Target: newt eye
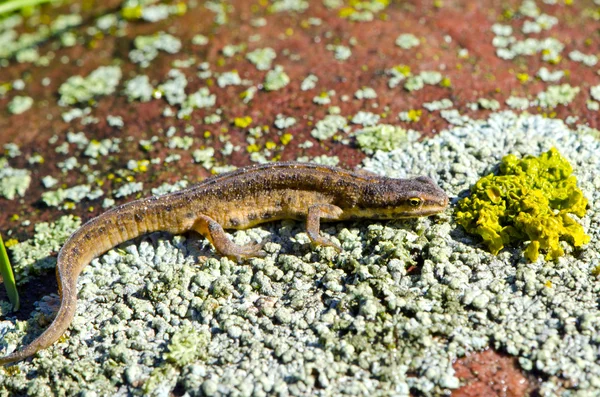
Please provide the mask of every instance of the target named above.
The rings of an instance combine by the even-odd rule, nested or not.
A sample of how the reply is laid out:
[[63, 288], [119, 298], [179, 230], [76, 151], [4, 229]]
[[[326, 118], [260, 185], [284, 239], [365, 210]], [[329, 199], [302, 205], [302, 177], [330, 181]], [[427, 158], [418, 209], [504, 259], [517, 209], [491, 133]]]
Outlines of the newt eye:
[[417, 198], [418, 197], [413, 197], [408, 200], [409, 204], [414, 207], [419, 206], [421, 203], [421, 199]]

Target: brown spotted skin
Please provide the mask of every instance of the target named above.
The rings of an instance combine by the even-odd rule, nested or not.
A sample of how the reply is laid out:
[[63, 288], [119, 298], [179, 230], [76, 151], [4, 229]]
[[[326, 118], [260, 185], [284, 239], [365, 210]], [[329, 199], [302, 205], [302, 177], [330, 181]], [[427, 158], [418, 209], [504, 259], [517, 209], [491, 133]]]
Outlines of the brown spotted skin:
[[362, 172], [353, 172], [332, 167], [306, 163], [280, 162], [249, 167], [211, 178], [199, 184], [177, 192], [158, 197], [145, 198], [116, 207], [89, 221], [73, 234], [60, 251], [56, 268], [61, 304], [53, 323], [36, 339], [23, 349], [0, 359], [0, 365], [22, 360], [51, 345], [66, 331], [75, 314], [77, 297], [76, 281], [83, 268], [94, 258], [121, 243], [149, 232], [164, 231], [176, 234], [194, 230], [207, 237], [221, 254], [237, 258], [261, 255], [260, 245], [238, 247], [228, 239], [222, 229], [242, 229], [266, 222], [283, 219], [306, 219], [309, 237], [316, 244], [340, 247], [319, 235], [319, 220], [334, 221], [359, 218], [386, 219], [432, 215], [443, 210], [448, 205], [448, 197], [431, 179], [424, 177], [409, 179], [393, 179]]

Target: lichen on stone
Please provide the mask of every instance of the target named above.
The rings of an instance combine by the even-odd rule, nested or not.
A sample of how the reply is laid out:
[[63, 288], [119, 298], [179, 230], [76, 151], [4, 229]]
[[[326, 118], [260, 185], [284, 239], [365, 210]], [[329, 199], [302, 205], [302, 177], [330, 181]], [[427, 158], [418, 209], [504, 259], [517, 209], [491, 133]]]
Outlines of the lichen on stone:
[[318, 81], [318, 77], [313, 74], [309, 74], [302, 82], [300, 88], [302, 91], [306, 91], [315, 88]]
[[568, 105], [575, 97], [580, 91], [580, 87], [575, 86], [575, 87], [565, 83], [566, 84], [549, 86], [546, 90], [538, 93], [536, 103], [543, 108], [553, 108], [559, 105]]
[[281, 12], [302, 12], [306, 11], [309, 7], [309, 2], [304, 0], [274, 0], [267, 10], [274, 13]]
[[10, 113], [15, 114], [19, 114], [23, 113], [31, 108], [33, 104], [33, 98], [26, 96], [15, 96], [8, 105], [8, 109]]
[[329, 114], [325, 118], [317, 122], [314, 129], [311, 131], [311, 135], [315, 138], [321, 140], [329, 139], [330, 138], [340, 131], [345, 131], [347, 128], [347, 121], [345, 117], [338, 115]]
[[223, 88], [230, 85], [240, 85], [242, 84], [242, 80], [237, 70], [232, 70], [234, 71], [226, 72], [222, 73], [217, 79], [217, 85], [221, 88]]
[[207, 348], [210, 342], [211, 336], [210, 332], [206, 329], [199, 331], [189, 327], [185, 327], [172, 336], [168, 348], [169, 351], [164, 354], [164, 358], [169, 362], [171, 362], [179, 366], [184, 366], [200, 360], [206, 360], [208, 357], [208, 353]]
[[356, 139], [359, 146], [365, 153], [370, 155], [378, 150], [385, 151], [389, 151], [400, 148], [409, 142], [418, 139], [419, 135], [416, 131], [408, 130], [397, 126], [386, 124], [378, 124], [380, 125], [370, 126], [357, 131], [356, 134]]
[[145, 75], [139, 75], [126, 82], [125, 86], [124, 93], [127, 97], [129, 101], [138, 100], [142, 102], [146, 102], [151, 101], [154, 90], [152, 86], [149, 81], [149, 77]]
[[354, 124], [359, 124], [365, 126], [373, 126], [377, 124], [379, 122], [380, 116], [371, 112], [360, 111], [352, 117], [351, 122]]
[[527, 259], [533, 262], [537, 260], [540, 250], [546, 251], [545, 260], [554, 260], [563, 255], [564, 251], [559, 242], [564, 239], [577, 248], [589, 242], [590, 237], [585, 234], [583, 227], [567, 214], [574, 214], [582, 218], [586, 213], [587, 200], [577, 185], [577, 180], [569, 163], [554, 147], [553, 148], [539, 157], [527, 156], [519, 160], [515, 155], [507, 155], [502, 160], [498, 175], [491, 174], [480, 179], [471, 189], [471, 195], [461, 200], [457, 206], [456, 217], [457, 223], [471, 233], [480, 235], [491, 253], [495, 255], [506, 245], [519, 242], [530, 241], [524, 253]]
[[339, 61], [344, 61], [348, 59], [352, 55], [352, 51], [351, 50], [348, 46], [340, 45], [331, 45], [331, 44], [326, 46], [326, 49], [333, 52], [334, 54], [334, 58]]
[[8, 247], [12, 257], [12, 262], [17, 284], [22, 284], [29, 281], [30, 276], [55, 267], [56, 258], [50, 255], [54, 252], [58, 252], [62, 245], [67, 239], [81, 224], [80, 218], [69, 215], [60, 217], [57, 221], [52, 223], [42, 222], [35, 225], [35, 232], [33, 238]]
[[397, 37], [395, 44], [401, 48], [406, 50], [410, 49], [419, 45], [420, 43], [419, 39], [414, 35], [410, 33], [404, 33]]
[[159, 51], [163, 51], [172, 54], [179, 52], [182, 46], [181, 41], [177, 38], [169, 34], [162, 32], [158, 32], [157, 34], [146, 36], [137, 36], [134, 41], [135, 49], [131, 50], [129, 54], [130, 60], [134, 63], [140, 64], [141, 67], [148, 67], [151, 61], [155, 59], [158, 55]]
[[67, 81], [60, 86], [59, 91], [60, 95], [59, 104], [63, 106], [88, 103], [97, 97], [114, 93], [122, 75], [120, 67], [116, 66], [102, 66], [93, 71], [85, 78], [79, 75], [70, 77]]
[[99, 141], [94, 139], [89, 142], [84, 151], [84, 155], [95, 159], [101, 156], [105, 156], [110, 153], [114, 153], [119, 152], [119, 145], [122, 139], [118, 138], [109, 139], [107, 138]]
[[94, 200], [104, 195], [104, 192], [100, 189], [94, 189], [89, 185], [79, 185], [64, 189], [60, 188], [55, 191], [50, 191], [42, 193], [42, 201], [47, 205], [53, 207], [57, 207], [62, 203], [67, 200], [72, 203], [81, 201], [85, 198], [89, 200]]
[[273, 69], [266, 73], [264, 84], [264, 89], [267, 91], [275, 91], [280, 89], [288, 85], [290, 81], [289, 76], [285, 72], [282, 66], [278, 65]]
[[13, 168], [8, 164], [8, 160], [4, 158], [0, 158], [0, 195], [9, 200], [13, 200], [17, 196], [23, 197], [31, 182], [31, 174], [29, 170], [25, 169], [19, 169]]
[[269, 47], [257, 49], [246, 54], [246, 58], [255, 65], [258, 70], [270, 70], [272, 62], [277, 56], [276, 51]]
[[128, 182], [117, 189], [115, 190], [114, 197], [119, 198], [128, 196], [142, 191], [143, 189], [143, 182]]
[[168, 73], [168, 79], [157, 88], [164, 96], [167, 102], [171, 105], [179, 105], [183, 104], [187, 97], [185, 91], [188, 81], [184, 73], [177, 69], [171, 69]]

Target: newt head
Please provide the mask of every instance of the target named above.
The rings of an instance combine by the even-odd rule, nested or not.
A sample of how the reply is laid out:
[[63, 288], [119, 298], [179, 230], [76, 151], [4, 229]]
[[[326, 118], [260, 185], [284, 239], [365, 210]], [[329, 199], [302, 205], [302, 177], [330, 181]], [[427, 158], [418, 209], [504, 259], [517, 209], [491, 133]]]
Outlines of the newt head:
[[356, 209], [350, 212], [360, 217], [371, 218], [388, 219], [427, 216], [441, 212], [447, 207], [449, 199], [445, 192], [430, 178], [422, 176], [417, 178], [405, 179], [382, 178], [378, 181], [369, 185], [364, 189], [362, 199]]

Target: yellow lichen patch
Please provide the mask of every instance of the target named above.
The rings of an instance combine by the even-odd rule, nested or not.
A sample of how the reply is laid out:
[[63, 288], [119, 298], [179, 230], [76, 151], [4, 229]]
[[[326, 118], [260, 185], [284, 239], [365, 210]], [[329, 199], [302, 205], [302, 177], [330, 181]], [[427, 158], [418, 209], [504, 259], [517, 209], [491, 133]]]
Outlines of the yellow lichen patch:
[[480, 179], [471, 189], [471, 195], [458, 202], [456, 213], [457, 223], [462, 226], [470, 233], [481, 235], [491, 253], [496, 254], [507, 244], [524, 241], [530, 241], [524, 252], [525, 257], [531, 261], [537, 260], [540, 250], [546, 252], [545, 259], [553, 260], [565, 254], [558, 241], [565, 240], [577, 248], [589, 242], [590, 238], [584, 231], [582, 226], [567, 214], [574, 214], [582, 218], [586, 213], [587, 200], [576, 185], [576, 177], [572, 175], [572, 166], [553, 148], [539, 157], [529, 156], [519, 159], [513, 155], [506, 156], [502, 159], [499, 176], [491, 174]]
[[252, 122], [253, 121], [251, 117], [247, 116], [243, 116], [245, 117], [236, 117], [234, 120], [234, 125], [237, 127], [241, 128], [245, 128], [249, 126]]
[[411, 73], [411, 69], [409, 66], [405, 65], [398, 65], [393, 68], [399, 73], [405, 76], [409, 76]]
[[290, 143], [293, 137], [294, 136], [290, 133], [285, 133], [287, 134], [282, 135], [280, 139], [281, 143], [284, 145], [286, 145]]
[[412, 109], [407, 112], [407, 117], [410, 122], [416, 122], [420, 120], [422, 114], [422, 110], [418, 109], [419, 110]]
[[344, 7], [339, 10], [338, 15], [342, 18], [347, 18], [356, 12], [357, 11], [353, 9], [355, 8], [349, 7]]
[[530, 76], [526, 73], [518, 73], [516, 76], [518, 80], [522, 83], [526, 83], [527, 82], [530, 80]]
[[142, 7], [138, 5], [131, 7], [126, 7], [121, 10], [121, 15], [124, 19], [129, 20], [136, 20], [141, 18], [142, 16]]
[[18, 240], [14, 239], [10, 239], [5, 242], [5, 247], [8, 248], [17, 244], [18, 244]]
[[260, 151], [260, 146], [256, 144], [250, 144], [252, 145], [248, 145], [247, 150], [248, 153], [252, 153]]

